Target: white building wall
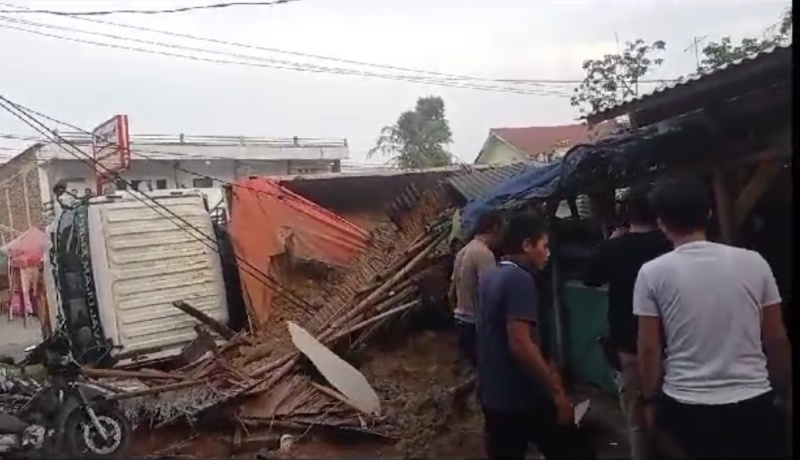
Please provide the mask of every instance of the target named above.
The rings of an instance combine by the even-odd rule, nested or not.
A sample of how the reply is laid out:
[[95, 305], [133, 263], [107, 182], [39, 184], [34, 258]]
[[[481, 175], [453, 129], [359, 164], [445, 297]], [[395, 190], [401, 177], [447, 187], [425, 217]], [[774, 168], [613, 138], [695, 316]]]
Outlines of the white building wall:
[[[216, 187], [252, 176], [262, 176], [327, 172], [331, 172], [331, 162], [301, 162], [296, 165], [287, 160], [242, 162], [234, 160], [183, 160], [179, 161], [155, 160], [146, 161], [132, 160], [130, 168], [119, 175], [127, 181], [150, 181], [152, 188], [156, 189], [159, 180], [164, 181], [166, 188]], [[40, 166], [40, 185], [43, 196], [49, 196], [53, 185], [60, 181], [65, 181], [69, 190], [75, 189], [82, 194], [85, 188], [95, 189], [95, 172], [86, 163], [75, 160], [52, 160]], [[216, 179], [210, 184], [200, 184], [200, 182], [208, 182], [208, 178]]]
[[[142, 188], [147, 191], [147, 185], [153, 188], [197, 188], [216, 187], [253, 176], [277, 176], [326, 173], [339, 170], [340, 161], [350, 156], [346, 139], [263, 138], [228, 136], [206, 136], [136, 135], [131, 137], [131, 167], [120, 175], [127, 181], [146, 181]], [[92, 156], [91, 137], [85, 134], [61, 133], [71, 143], [66, 148], [55, 143], [46, 143], [35, 151], [38, 168], [38, 188], [46, 217], [52, 210], [52, 186], [63, 180], [68, 188], [82, 195], [86, 189], [96, 190], [94, 169], [88, 164]], [[85, 160], [75, 158], [74, 148], [80, 149]]]

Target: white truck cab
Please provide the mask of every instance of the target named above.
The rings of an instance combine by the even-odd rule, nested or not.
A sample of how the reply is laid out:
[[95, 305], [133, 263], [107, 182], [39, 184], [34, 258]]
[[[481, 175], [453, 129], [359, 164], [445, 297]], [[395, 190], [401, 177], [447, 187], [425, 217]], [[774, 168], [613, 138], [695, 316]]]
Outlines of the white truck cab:
[[47, 276], [49, 297], [56, 297], [51, 304], [51, 324], [56, 324], [55, 316], [60, 313], [64, 318], [76, 349], [86, 354], [81, 361], [92, 362], [107, 353], [115, 361], [160, 359], [178, 355], [195, 337], [196, 320], [171, 305], [173, 301], [182, 300], [224, 324], [229, 321], [225, 287], [215, 233], [204, 194], [196, 189], [148, 191], [149, 199], [136, 192], [118, 191], [77, 203], [60, 211], [52, 227], [54, 246], [46, 262], [52, 274]]

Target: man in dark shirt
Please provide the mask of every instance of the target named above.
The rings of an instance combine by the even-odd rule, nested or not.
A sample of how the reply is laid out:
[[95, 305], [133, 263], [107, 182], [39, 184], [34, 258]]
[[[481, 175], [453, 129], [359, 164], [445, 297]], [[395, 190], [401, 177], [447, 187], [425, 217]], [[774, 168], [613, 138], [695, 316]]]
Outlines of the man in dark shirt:
[[645, 430], [642, 411], [638, 399], [640, 388], [636, 364], [637, 330], [637, 319], [633, 313], [633, 288], [640, 268], [646, 263], [672, 250], [672, 245], [657, 227], [656, 218], [649, 204], [648, 195], [650, 188], [646, 183], [631, 187], [624, 199], [622, 212], [629, 222], [629, 228], [625, 231], [616, 230], [589, 263], [584, 279], [585, 285], [598, 286], [608, 283], [608, 314], [609, 342], [613, 353], [617, 353], [617, 383], [619, 388], [621, 408], [627, 419], [630, 434], [631, 456], [633, 460], [647, 459]]
[[524, 459], [529, 442], [533, 442], [546, 458], [594, 458], [593, 448], [581, 435], [574, 421], [574, 410], [566, 394], [560, 377], [543, 357], [540, 347], [538, 328], [538, 302], [536, 286], [531, 271], [543, 268], [549, 257], [548, 237], [543, 223], [536, 215], [520, 214], [510, 218], [504, 237], [503, 248], [506, 255], [499, 265], [489, 270], [479, 281], [477, 321], [478, 347], [478, 392], [484, 415], [487, 453], [489, 458]]

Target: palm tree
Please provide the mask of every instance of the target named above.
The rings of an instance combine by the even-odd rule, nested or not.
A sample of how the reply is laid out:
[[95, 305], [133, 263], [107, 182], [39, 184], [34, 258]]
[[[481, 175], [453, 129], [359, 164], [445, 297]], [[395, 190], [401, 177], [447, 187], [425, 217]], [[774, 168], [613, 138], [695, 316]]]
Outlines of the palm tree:
[[414, 169], [430, 167], [446, 166], [452, 164], [452, 156], [444, 147], [452, 142], [452, 135], [447, 121], [444, 114], [444, 101], [439, 97], [430, 96], [418, 99], [415, 110], [403, 112], [394, 125], [386, 126], [382, 129], [375, 146], [366, 154], [369, 159], [377, 154], [389, 158], [389, 162], [396, 167], [404, 169]]

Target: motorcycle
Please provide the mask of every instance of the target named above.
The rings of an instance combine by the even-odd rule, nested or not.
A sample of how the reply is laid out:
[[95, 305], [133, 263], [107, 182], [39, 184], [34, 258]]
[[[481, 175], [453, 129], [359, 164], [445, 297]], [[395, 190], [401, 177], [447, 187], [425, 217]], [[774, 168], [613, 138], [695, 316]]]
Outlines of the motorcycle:
[[[40, 344], [26, 349], [26, 357], [17, 365], [23, 370], [23, 374], [9, 377], [0, 382], [0, 458], [18, 456], [27, 457], [38, 454], [45, 458], [61, 457], [106, 459], [124, 455], [127, 449], [132, 429], [129, 421], [115, 401], [109, 398], [112, 392], [89, 382], [84, 378], [80, 364], [73, 357], [69, 337], [63, 331], [58, 331]], [[40, 366], [48, 378], [41, 382], [24, 374], [24, 370], [30, 366]]]

